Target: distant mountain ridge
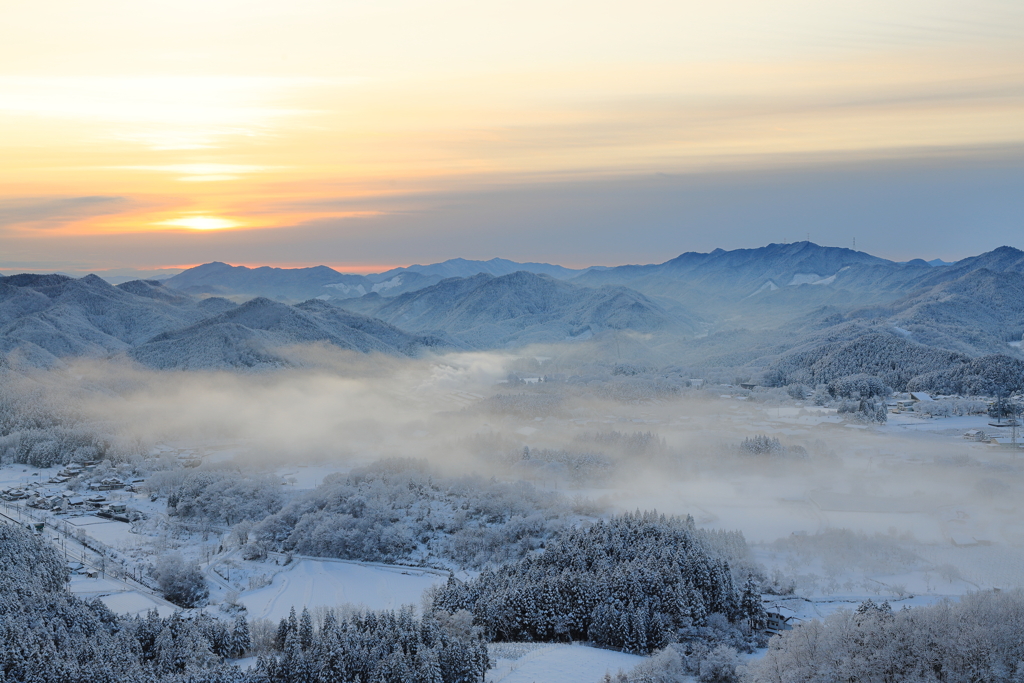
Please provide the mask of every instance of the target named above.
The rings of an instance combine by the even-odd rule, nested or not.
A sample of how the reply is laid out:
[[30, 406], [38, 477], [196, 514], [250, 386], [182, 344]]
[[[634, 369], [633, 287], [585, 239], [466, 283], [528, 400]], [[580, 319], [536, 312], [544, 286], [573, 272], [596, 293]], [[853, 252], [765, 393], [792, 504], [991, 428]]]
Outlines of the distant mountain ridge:
[[404, 272], [415, 272], [423, 275], [438, 276], [442, 278], [459, 277], [469, 277], [482, 273], [497, 276], [507, 275], [519, 271], [548, 275], [560, 279], [567, 279], [582, 273], [584, 269], [572, 269], [561, 266], [544, 263], [520, 263], [496, 257], [487, 261], [478, 261], [455, 258], [440, 263], [428, 265], [413, 265], [403, 268], [398, 268], [368, 277], [379, 282]]
[[365, 275], [343, 274], [323, 266], [299, 269], [251, 268], [216, 262], [189, 269], [162, 283], [137, 279], [114, 287], [95, 276], [23, 275], [0, 277], [0, 354], [16, 353], [31, 364], [49, 365], [66, 356], [126, 354], [155, 367], [261, 367], [284, 363], [276, 349], [290, 344], [319, 343], [357, 351], [415, 355], [429, 349], [488, 349], [589, 339], [642, 359], [647, 353], [665, 363], [743, 368], [753, 376], [815, 380], [856, 365], [862, 357], [904, 383], [914, 355], [962, 365], [969, 359], [1002, 355], [1023, 360], [1019, 342], [1024, 332], [1024, 251], [1006, 246], [950, 264], [933, 265], [921, 259], [896, 262], [848, 249], [798, 242], [747, 249], [687, 252], [662, 263], [573, 270], [549, 264], [456, 260]]
[[438, 264], [409, 266], [369, 275], [344, 274], [326, 266], [287, 269], [266, 266], [251, 268], [214, 262], [188, 269], [164, 281], [168, 287], [199, 296], [220, 296], [242, 299], [264, 297], [293, 303], [310, 299], [334, 300], [360, 297], [373, 292], [393, 296], [433, 285], [445, 278], [468, 277], [481, 273], [499, 276], [518, 271], [527, 271], [564, 279], [584, 272], [546, 263], [520, 263], [498, 258], [487, 261], [474, 261], [456, 258]]

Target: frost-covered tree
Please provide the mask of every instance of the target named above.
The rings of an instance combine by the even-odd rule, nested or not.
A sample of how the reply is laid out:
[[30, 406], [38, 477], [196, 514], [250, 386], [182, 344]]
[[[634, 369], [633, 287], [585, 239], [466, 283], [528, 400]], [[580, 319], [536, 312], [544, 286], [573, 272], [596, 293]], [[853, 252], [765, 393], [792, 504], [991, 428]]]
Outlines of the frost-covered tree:
[[209, 590], [199, 568], [195, 563], [186, 561], [178, 553], [170, 553], [158, 559], [154, 568], [153, 573], [166, 599], [182, 607], [193, 607], [203, 604], [209, 595]]
[[832, 380], [827, 388], [832, 396], [841, 398], [868, 399], [887, 396], [892, 392], [879, 377], [862, 373], [846, 376]]
[[229, 656], [236, 658], [243, 657], [252, 647], [252, 641], [248, 621], [244, 614], [241, 613], [236, 615], [232, 625], [228, 651]]
[[966, 595], [957, 602], [947, 601], [932, 606], [908, 608], [894, 612], [887, 606], [866, 603], [855, 611], [840, 610], [821, 620], [806, 622], [772, 639], [766, 657], [749, 665], [749, 680], [753, 683], [810, 683], [820, 681], [897, 681], [911, 683], [941, 681], [1024, 681], [1024, 641], [1020, 636], [1024, 618], [1024, 592], [1016, 591], [979, 592]]

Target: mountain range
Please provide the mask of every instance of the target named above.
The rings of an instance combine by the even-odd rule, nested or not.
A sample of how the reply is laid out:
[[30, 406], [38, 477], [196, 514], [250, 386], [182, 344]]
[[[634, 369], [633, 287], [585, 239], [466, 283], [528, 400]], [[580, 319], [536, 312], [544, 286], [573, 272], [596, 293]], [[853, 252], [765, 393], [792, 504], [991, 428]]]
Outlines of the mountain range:
[[24, 275], [0, 277], [0, 352], [30, 366], [50, 367], [69, 357], [106, 357], [123, 353], [148, 366], [161, 369], [242, 368], [289, 365], [280, 348], [305, 343], [321, 343], [355, 351], [415, 355], [429, 348], [457, 348], [459, 344], [435, 337], [407, 333], [379, 320], [352, 313], [316, 300], [293, 306], [260, 297], [239, 305], [222, 298], [197, 298], [168, 288], [156, 281], [131, 281], [114, 287], [93, 274], [77, 280], [62, 275]]
[[474, 348], [515, 346], [534, 343], [587, 339], [606, 330], [630, 330], [645, 333], [673, 333], [690, 337], [698, 331], [699, 323], [692, 317], [668, 311], [639, 292], [620, 286], [594, 288], [582, 287], [547, 276], [523, 271], [498, 276], [482, 273], [467, 278], [447, 278], [430, 287], [392, 297], [373, 294], [340, 302], [343, 307], [380, 318], [399, 327], [413, 331], [446, 333]]
[[0, 276], [0, 351], [35, 365], [49, 365], [67, 356], [124, 354], [156, 368], [258, 367], [288, 364], [280, 349], [292, 344], [318, 343], [356, 351], [414, 355], [430, 350], [506, 348], [535, 343], [614, 340], [616, 352], [698, 367], [741, 367], [774, 379], [824, 377], [814, 367], [846, 368], [864, 352], [879, 355], [871, 362], [899, 364], [928, 349], [955, 354], [958, 361], [997, 353], [1021, 358], [1018, 343], [1024, 330], [1024, 252], [1007, 246], [949, 264], [931, 264], [919, 259], [899, 263], [849, 249], [802, 242], [728, 251], [688, 252], [663, 263], [574, 270], [548, 264], [455, 259], [437, 264], [396, 269], [372, 275], [346, 275], [326, 267], [291, 269], [204, 264], [162, 282], [137, 280], [113, 286], [94, 276], [75, 279], [57, 275]]
[[583, 272], [556, 265], [540, 263], [519, 263], [497, 258], [486, 261], [473, 261], [458, 258], [429, 265], [414, 265], [369, 275], [344, 274], [325, 266], [288, 269], [267, 267], [251, 268], [214, 262], [188, 269], [164, 281], [169, 288], [199, 296], [223, 296], [240, 300], [261, 296], [291, 303], [312, 299], [335, 300], [359, 297], [372, 293], [393, 296], [427, 287], [447, 278], [472, 276], [482, 273], [497, 276], [523, 271], [567, 279]]

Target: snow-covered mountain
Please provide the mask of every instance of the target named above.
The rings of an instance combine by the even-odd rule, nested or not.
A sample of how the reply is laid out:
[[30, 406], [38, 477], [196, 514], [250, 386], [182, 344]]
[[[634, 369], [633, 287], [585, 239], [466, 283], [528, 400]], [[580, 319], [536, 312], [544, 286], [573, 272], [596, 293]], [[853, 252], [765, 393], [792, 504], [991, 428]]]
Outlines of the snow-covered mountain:
[[704, 362], [765, 368], [765, 378], [774, 383], [817, 382], [837, 372], [855, 368], [890, 379], [900, 387], [929, 367], [938, 372], [980, 356], [1022, 358], [1019, 348], [1008, 343], [1020, 339], [1024, 329], [1024, 251], [1003, 247], [941, 268], [919, 263], [853, 265], [829, 284], [796, 286], [760, 294], [731, 307], [723, 304], [722, 311], [748, 311], [739, 324], [723, 324], [689, 350], [685, 360], [693, 361], [702, 353]]
[[164, 331], [192, 324], [235, 305], [222, 299], [199, 300], [165, 290], [157, 284], [140, 281], [129, 282], [115, 287], [93, 274], [79, 279], [56, 275], [24, 275], [0, 277], [0, 352], [18, 351], [33, 365], [48, 365], [65, 356], [101, 356], [126, 349]]
[[368, 277], [379, 282], [406, 272], [413, 272], [429, 276], [437, 276], [441, 278], [468, 277], [482, 273], [499, 276], [521, 271], [547, 275], [559, 279], [570, 279], [585, 271], [566, 268], [562, 266], [543, 263], [521, 263], [499, 258], [484, 261], [455, 258], [440, 263], [428, 265], [414, 265], [404, 268], [398, 268]]
[[81, 356], [103, 357], [123, 352], [149, 366], [159, 368], [228, 368], [286, 364], [277, 347], [313, 341], [362, 352], [414, 355], [427, 348], [450, 348], [457, 343], [440, 338], [406, 333], [385, 322], [346, 311], [315, 299], [295, 306], [258, 298], [240, 306], [220, 297], [199, 299], [152, 281], [131, 281], [115, 287], [93, 275], [78, 279], [57, 275], [20, 275], [0, 278], [0, 354], [14, 353], [24, 365], [52, 366], [61, 358]]
[[371, 293], [392, 296], [424, 288], [450, 277], [468, 277], [481, 273], [499, 276], [518, 271], [527, 271], [564, 279], [577, 275], [583, 271], [542, 263], [522, 263], [496, 258], [489, 261], [453, 259], [438, 264], [409, 266], [369, 275], [344, 274], [325, 266], [289, 269], [285, 268], [232, 266], [221, 262], [207, 263], [184, 271], [166, 280], [167, 287], [199, 296], [223, 296], [241, 300], [262, 297], [293, 303], [310, 299], [334, 300], [360, 297]]
[[378, 317], [402, 328], [414, 331], [442, 331], [476, 348], [516, 345], [534, 342], [551, 342], [590, 337], [605, 330], [629, 330], [648, 333], [663, 332], [689, 336], [698, 332], [697, 320], [678, 312], [672, 312], [638, 292], [622, 287], [582, 287], [544, 275], [519, 271], [497, 277], [485, 273], [466, 278], [450, 278], [430, 287], [391, 298], [372, 295], [340, 303], [345, 307]]
[[[429, 347], [491, 348], [592, 338], [614, 341], [616, 355], [628, 343], [633, 357], [655, 352], [665, 362], [768, 369], [787, 358], [785, 372], [796, 377], [796, 365], [865, 336], [878, 335], [972, 358], [995, 353], [1024, 358], [1015, 342], [1024, 334], [1024, 252], [1007, 246], [940, 267], [919, 259], [898, 263], [855, 251], [802, 242], [751, 249], [683, 254], [662, 264], [587, 270], [568, 280], [521, 270], [503, 274], [478, 272], [466, 277], [441, 277], [446, 273], [488, 268], [498, 273], [518, 264], [498, 259], [484, 262], [456, 259], [432, 266], [415, 266], [370, 276], [345, 275], [325, 267], [300, 269], [250, 268], [213, 263], [188, 270], [164, 283], [136, 280], [113, 287], [96, 276], [75, 279], [58, 275], [20, 275], [0, 278], [0, 353], [15, 351], [28, 363], [47, 366], [61, 357], [125, 352], [155, 367], [251, 366], [284, 362], [274, 350], [282, 345], [315, 342], [361, 351], [412, 354]], [[261, 291], [289, 300], [321, 292], [294, 306], [261, 295], [241, 306], [223, 297], [200, 297], [219, 292], [245, 301]], [[900, 363], [905, 350], [888, 343], [879, 345], [879, 362]], [[575, 272], [545, 264], [530, 264], [566, 276]], [[640, 335], [606, 335], [610, 331], [632, 331]]]
[[345, 311], [326, 303], [314, 300], [293, 306], [259, 297], [235, 308], [185, 328], [163, 333], [129, 351], [131, 357], [146, 365], [156, 368], [198, 369], [231, 367], [282, 366], [290, 363], [277, 351], [282, 346], [317, 342], [360, 352], [376, 352], [400, 355], [414, 355], [427, 348], [450, 348], [451, 344], [437, 337], [412, 335], [382, 321]]
[[[649, 295], [670, 297], [691, 306], [691, 300], [699, 300], [708, 311], [755, 296], [806, 285], [824, 288], [837, 286], [837, 281], [851, 270], [876, 267], [900, 269], [904, 266], [865, 253], [843, 248], [823, 247], [806, 241], [788, 244], [771, 244], [757, 249], [715, 250], [709, 253], [688, 252], [661, 264], [624, 266], [584, 272], [573, 281], [585, 285], [617, 284], [630, 287]], [[921, 260], [921, 267], [931, 269]]]
[[301, 301], [329, 293], [325, 286], [332, 285], [357, 288], [366, 286], [367, 282], [363, 276], [343, 274], [325, 266], [318, 266], [310, 268], [285, 268], [232, 266], [221, 262], [213, 262], [191, 268], [164, 281], [168, 288], [199, 296], [221, 296], [245, 299], [259, 296], [289, 301]]

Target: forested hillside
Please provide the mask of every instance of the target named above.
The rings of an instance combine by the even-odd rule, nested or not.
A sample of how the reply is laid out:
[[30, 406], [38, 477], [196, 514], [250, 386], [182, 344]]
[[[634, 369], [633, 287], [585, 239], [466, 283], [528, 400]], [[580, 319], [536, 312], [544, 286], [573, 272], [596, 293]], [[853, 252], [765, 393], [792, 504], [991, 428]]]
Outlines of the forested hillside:
[[[580, 529], [566, 529], [548, 542], [543, 553], [502, 565], [463, 585], [453, 579], [435, 599], [435, 606], [453, 612], [467, 608], [491, 638], [500, 640], [553, 641], [587, 640], [599, 646], [646, 654], [679, 640], [700, 639], [712, 615], [733, 625], [741, 622], [747, 634], [764, 626], [765, 615], [756, 581], [749, 581], [740, 591], [735, 587], [729, 565], [698, 534], [691, 519], [659, 517], [655, 512], [617, 517]], [[736, 638], [742, 640], [739, 625]]]
[[414, 355], [427, 348], [445, 349], [453, 345], [437, 337], [408, 334], [382, 321], [347, 312], [320, 301], [309, 301], [294, 307], [261, 297], [249, 301], [229, 311], [206, 319], [190, 327], [161, 334], [130, 350], [129, 355], [147, 366], [159, 369], [195, 369], [235, 367], [284, 366], [290, 363], [275, 350], [282, 346], [305, 343], [324, 343], [339, 348], [367, 353], [374, 352], [402, 355]]
[[391, 298], [375, 296], [343, 302], [344, 307], [381, 318], [404, 329], [416, 331], [443, 331], [475, 348], [482, 348], [587, 338], [606, 330], [629, 330], [645, 333], [671, 333], [690, 336], [698, 329], [696, 320], [677, 311], [671, 312], [635, 291], [621, 287], [590, 289], [544, 276], [521, 271], [498, 277], [482, 274], [467, 278], [448, 279], [425, 289]]

